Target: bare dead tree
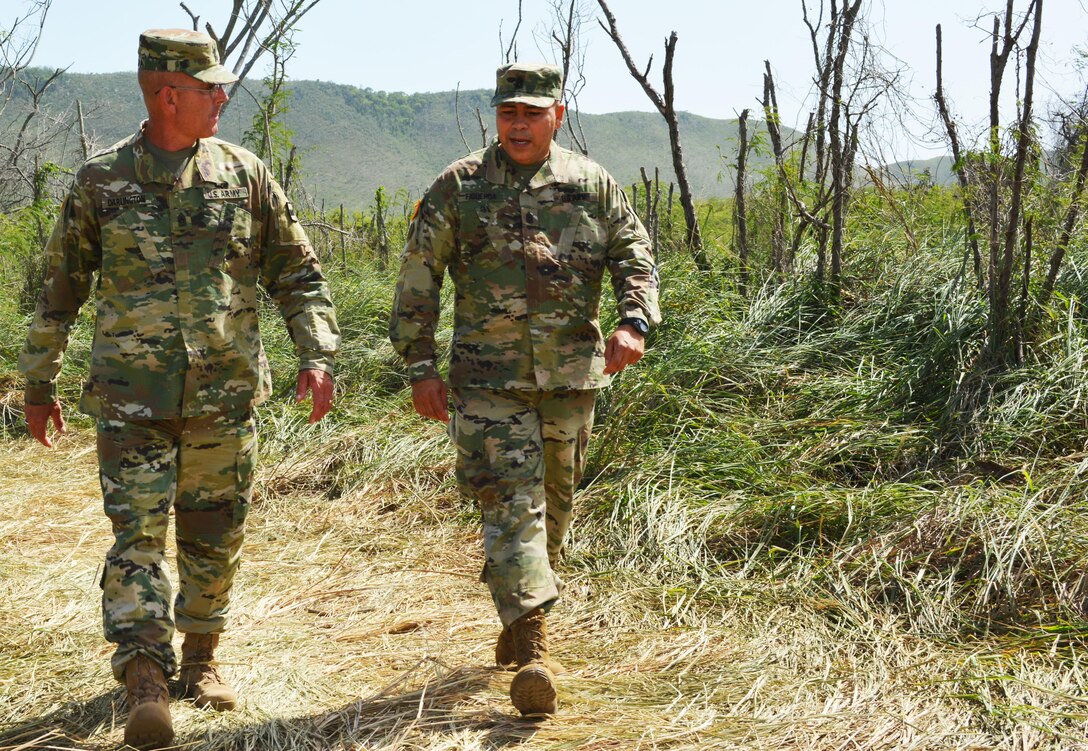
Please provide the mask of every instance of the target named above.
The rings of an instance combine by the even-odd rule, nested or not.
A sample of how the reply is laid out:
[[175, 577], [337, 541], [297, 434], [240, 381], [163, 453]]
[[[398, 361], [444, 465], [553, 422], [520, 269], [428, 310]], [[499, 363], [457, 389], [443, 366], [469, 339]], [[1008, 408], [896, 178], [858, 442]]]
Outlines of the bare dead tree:
[[90, 155], [90, 142], [86, 132], [83, 107], [81, 100], [77, 99], [76, 103], [78, 120], [81, 154], [85, 162]]
[[21, 110], [11, 119], [9, 128], [0, 133], [0, 154], [4, 155], [0, 163], [0, 211], [10, 211], [26, 204], [42, 205], [46, 198], [47, 183], [42, 173], [48, 162], [46, 155], [57, 148], [56, 143], [74, 123], [69, 112], [48, 113], [42, 105], [47, 90], [65, 73], [64, 69], [56, 69], [42, 77], [36, 74], [20, 73], [17, 82], [23, 93], [17, 101]]
[[749, 145], [747, 125], [749, 109], [745, 108], [741, 113], [738, 119], [738, 130], [739, 140], [737, 158], [737, 168], [734, 206], [735, 248], [738, 256], [739, 272], [739, 288], [742, 296], [747, 297], [748, 273], [748, 249], [746, 200], [747, 160]]
[[[295, 29], [304, 16], [318, 4], [320, 0], [232, 0], [231, 12], [222, 34], [218, 33], [210, 22], [205, 23], [205, 31], [216, 41], [222, 63], [240, 77], [229, 93], [233, 97], [256, 63], [267, 52], [273, 49], [291, 32]], [[192, 12], [182, 1], [179, 6], [191, 17], [193, 30], [198, 30], [200, 17]]]
[[518, 60], [517, 41], [517, 37], [523, 21], [523, 0], [518, 0], [518, 9], [517, 22], [508, 43], [503, 51], [503, 43], [501, 22], [500, 21], [499, 36], [500, 51], [502, 51], [504, 61], [507, 65]]
[[[653, 181], [649, 177], [645, 167], [640, 167], [640, 173], [643, 181], [645, 206], [644, 222], [651, 239], [653, 251], [656, 257], [659, 249], [658, 241], [660, 225], [660, 217], [658, 211], [661, 192], [660, 187], [660, 170], [655, 167]], [[634, 191], [633, 195], [637, 196], [637, 186], [633, 186]]]
[[486, 148], [488, 144], [488, 126], [478, 106], [475, 111], [481, 136], [482, 147]]
[[[831, 276], [837, 286], [842, 274], [842, 253], [848, 193], [851, 189], [853, 160], [857, 145], [857, 125], [849, 116], [849, 105], [843, 99], [845, 63], [852, 39], [854, 26], [863, 0], [855, 0], [844, 5], [835, 43], [835, 54], [832, 60], [832, 89], [830, 93], [831, 111], [828, 123], [831, 149], [831, 190], [832, 212]], [[834, 24], [828, 38], [836, 35]], [[833, 24], [835, 18], [833, 1]]]
[[[1011, 313], [1010, 299], [1013, 269], [1016, 261], [1027, 160], [1033, 138], [1032, 126], [1035, 65], [1041, 30], [1042, 0], [1032, 0], [1019, 24], [1014, 24], [1014, 0], [1007, 0], [1004, 19], [995, 15], [992, 28], [990, 61], [991, 79], [989, 129], [990, 166], [988, 179], [989, 215], [989, 353], [995, 363], [1020, 362], [1022, 355], [1021, 321], [1015, 321]], [[1025, 52], [1026, 65], [1020, 111], [1014, 128], [1016, 143], [1006, 214], [1003, 221], [1000, 216], [1003, 163], [999, 101], [1003, 77], [1011, 54], [1018, 48], [1020, 38], [1030, 21], [1032, 25], [1031, 37]]]
[[[26, 3], [6, 28], [0, 29], [0, 115], [6, 114], [0, 134], [0, 210], [9, 211], [34, 201], [44, 187], [39, 168], [43, 154], [39, 149], [52, 140], [58, 125], [56, 121], [46, 123], [44, 128], [39, 128], [43, 118], [41, 103], [45, 92], [64, 71], [57, 69], [43, 79], [37, 75], [28, 75], [50, 10], [51, 0], [33, 0]], [[7, 112], [13, 102], [17, 112]]]
[[455, 92], [455, 118], [457, 126], [461, 139], [464, 144], [466, 151], [472, 151], [472, 150], [467, 141], [464, 131], [462, 127], [460, 118], [459, 95], [459, 80]]
[[7, 28], [0, 30], [0, 113], [11, 99], [24, 71], [32, 64], [52, 2], [52, 0], [33, 0], [26, 4], [25, 9], [18, 14]]
[[[823, 194], [821, 203], [811, 209], [796, 192], [787, 166], [787, 150], [782, 140], [780, 111], [778, 105], [774, 80], [769, 61], [765, 61], [764, 88], [764, 98], [761, 103], [764, 109], [765, 121], [771, 143], [777, 169], [787, 196], [804, 222], [829, 231], [831, 226], [817, 215], [827, 203], [827, 196]], [[811, 136], [813, 123], [811, 117], [804, 141], [806, 145]], [[798, 183], [804, 180], [803, 168], [798, 178]]]
[[645, 199], [644, 221], [648, 230], [652, 225], [653, 218], [652, 215], [652, 205], [653, 193], [652, 188], [653, 184], [647, 174], [645, 167], [640, 167], [640, 173], [644, 189]]
[[967, 170], [961, 145], [959, 140], [957, 126], [952, 116], [944, 93], [943, 78], [942, 32], [941, 24], [936, 25], [936, 89], [934, 98], [947, 135], [952, 152], [954, 170], [961, 190], [964, 215], [967, 227], [967, 248], [972, 255], [977, 283], [981, 286], [982, 282], [981, 256], [972, 203], [970, 199], [971, 187], [968, 181]]
[[293, 184], [294, 173], [298, 167], [297, 150], [297, 145], [292, 144], [288, 157], [285, 161], [280, 163], [281, 171], [280, 183], [285, 193], [289, 195]]
[[375, 192], [375, 201], [374, 218], [376, 238], [380, 267], [383, 269], [387, 268], [390, 258], [389, 239], [385, 219], [388, 208], [388, 201], [384, 189], [380, 186]]
[[1075, 227], [1080, 214], [1081, 200], [1084, 194], [1085, 183], [1088, 176], [1088, 140], [1082, 133], [1079, 138], [1073, 138], [1073, 146], [1080, 145], [1081, 155], [1074, 182], [1073, 192], [1065, 214], [1059, 239], [1050, 256], [1047, 276], [1039, 294], [1039, 303], [1044, 306], [1048, 303], [1054, 289], [1062, 263], [1070, 245]]
[[[763, 104], [779, 180], [797, 219], [782, 216], [787, 209], [780, 205], [773, 232], [776, 269], [784, 262], [785, 226], [792, 221], [795, 228], [790, 256], [795, 255], [805, 232], [813, 232], [816, 242], [816, 278], [822, 283], [829, 279], [835, 292], [841, 283], [843, 246], [861, 125], [879, 102], [898, 82], [899, 72], [883, 69], [862, 21], [863, 0], [848, 0], [841, 7], [837, 0], [820, 1], [813, 16], [808, 0], [802, 0], [802, 19], [808, 29], [815, 68], [813, 79], [817, 100], [802, 141], [800, 170], [792, 168], [794, 146], [783, 143], [774, 81], [769, 59], [765, 64]], [[813, 160], [811, 169], [806, 165], [811, 144]]]
[[591, 15], [586, 7], [589, 0], [549, 0], [551, 15], [550, 26], [538, 32], [538, 46], [550, 46], [553, 57], [561, 68], [564, 82], [564, 104], [566, 108], [564, 123], [572, 147], [584, 154], [589, 154], [588, 141], [581, 122], [578, 98], [587, 83], [584, 75], [585, 49], [582, 39], [582, 29]]
[[[783, 262], [788, 206], [785, 198], [790, 191], [790, 183], [785, 160], [785, 153], [782, 142], [779, 112], [773, 78], [769, 61], [765, 61], [763, 110], [766, 127], [771, 141], [772, 153], [776, 167], [776, 179], [772, 185], [773, 213], [771, 224], [771, 251], [770, 256], [772, 273], [778, 276], [783, 270]], [[811, 216], [800, 200], [789, 194], [802, 218]]]
[[663, 83], [663, 94], [659, 94], [649, 81], [649, 73], [654, 59], [651, 55], [644, 71], [639, 70], [619, 33], [615, 17], [604, 0], [597, 0], [608, 22], [607, 26], [601, 21], [602, 28], [607, 32], [621, 54], [632, 76], [636, 80], [667, 123], [672, 153], [673, 166], [680, 192], [680, 199], [687, 227], [686, 242], [692, 253], [697, 267], [701, 270], [710, 270], [709, 262], [702, 244], [701, 234], [683, 156], [678, 119], [674, 104], [673, 61], [678, 37], [674, 30], [665, 43], [665, 60], [662, 73]]

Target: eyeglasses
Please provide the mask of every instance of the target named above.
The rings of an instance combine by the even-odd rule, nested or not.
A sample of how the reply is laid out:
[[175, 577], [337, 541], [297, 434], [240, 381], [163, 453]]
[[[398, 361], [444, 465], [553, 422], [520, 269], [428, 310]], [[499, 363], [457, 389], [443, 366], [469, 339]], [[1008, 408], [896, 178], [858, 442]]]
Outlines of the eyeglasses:
[[162, 90], [166, 88], [178, 89], [195, 91], [210, 94], [221, 94], [225, 92], [225, 87], [221, 84], [214, 84], [209, 87], [210, 88], [174, 85], [164, 85], [155, 91], [156, 96]]

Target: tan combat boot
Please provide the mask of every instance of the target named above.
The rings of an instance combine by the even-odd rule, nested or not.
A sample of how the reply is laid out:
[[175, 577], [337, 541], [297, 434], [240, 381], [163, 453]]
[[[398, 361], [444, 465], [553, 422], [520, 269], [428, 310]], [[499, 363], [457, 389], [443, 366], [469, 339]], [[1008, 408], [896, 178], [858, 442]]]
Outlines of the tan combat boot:
[[[513, 639], [510, 627], [504, 626], [497, 640], [495, 648], [495, 661], [497, 666], [509, 671], [516, 672], [518, 668]], [[550, 671], [557, 676], [565, 672], [565, 667], [553, 657], [549, 656], [544, 662]]]
[[214, 661], [214, 651], [219, 641], [219, 634], [204, 634], [186, 633], [182, 646], [182, 662], [180, 668], [179, 681], [185, 696], [194, 700], [196, 706], [201, 708], [208, 707], [217, 711], [233, 710], [237, 703], [237, 696], [235, 692], [219, 673], [217, 665]]
[[510, 628], [519, 670], [511, 682], [510, 697], [513, 705], [524, 715], [557, 713], [557, 692], [555, 676], [547, 665], [548, 657], [545, 614], [541, 608], [536, 608], [515, 621]]
[[125, 665], [125, 679], [129, 712], [124, 734], [125, 744], [144, 751], [171, 746], [174, 736], [168, 703], [169, 699], [167, 682], [162, 669], [155, 661], [143, 654], [138, 654]]

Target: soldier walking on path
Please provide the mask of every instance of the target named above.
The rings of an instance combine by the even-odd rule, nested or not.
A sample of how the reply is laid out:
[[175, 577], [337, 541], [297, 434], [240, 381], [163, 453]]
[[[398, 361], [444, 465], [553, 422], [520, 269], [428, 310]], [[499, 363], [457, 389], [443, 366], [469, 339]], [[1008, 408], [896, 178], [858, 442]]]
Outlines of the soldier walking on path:
[[[463, 491], [478, 502], [482, 515], [485, 562], [482, 579], [488, 585], [503, 627], [496, 648], [496, 663], [517, 671], [511, 685], [511, 703], [524, 714], [555, 714], [558, 705], [555, 673], [559, 666], [549, 657], [544, 615], [559, 598], [563, 584], [554, 572], [571, 518], [573, 494], [584, 471], [596, 392], [616, 373], [641, 359], [648, 330], [660, 321], [657, 275], [647, 234], [620, 187], [600, 165], [553, 143], [564, 114], [561, 71], [555, 66], [515, 64], [498, 69], [495, 97], [497, 141], [449, 166], [429, 187], [416, 210], [403, 254], [390, 323], [391, 341], [408, 364], [414, 407], [421, 416], [447, 422], [457, 453], [457, 478]], [[455, 287], [454, 332], [447, 385], [439, 375], [434, 337], [442, 282], [447, 271]], [[611, 277], [620, 325], [605, 342], [597, 319], [605, 268]]]
[[[135, 135], [93, 156], [77, 173], [47, 248], [48, 272], [19, 366], [26, 379], [26, 419], [31, 436], [50, 447], [49, 424], [65, 432], [56, 383], [71, 327], [97, 276], [95, 334], [80, 410], [96, 418], [98, 456], [105, 511], [115, 534], [101, 577], [104, 637], [117, 645], [111, 662], [115, 677], [126, 684], [129, 709], [124, 741], [140, 749], [171, 745], [173, 737], [166, 679], [180, 668], [172, 644], [175, 627], [183, 633], [180, 687], [197, 705], [225, 711], [236, 706], [236, 694], [219, 674], [213, 654], [227, 621], [232, 583], [238, 567], [257, 451], [252, 409], [271, 394], [271, 376], [258, 329], [257, 285], [263, 285], [282, 313], [300, 359], [296, 401], [312, 393], [311, 423], [322, 419], [332, 406], [334, 357], [340, 341], [328, 285], [292, 206], [260, 160], [242, 148], [214, 138], [221, 109], [229, 98], [222, 87], [238, 78], [220, 64], [215, 41], [203, 33], [170, 29], [147, 31], [140, 36], [138, 75], [148, 117]], [[171, 587], [162, 567], [170, 508], [176, 519], [178, 586], [171, 617]]]

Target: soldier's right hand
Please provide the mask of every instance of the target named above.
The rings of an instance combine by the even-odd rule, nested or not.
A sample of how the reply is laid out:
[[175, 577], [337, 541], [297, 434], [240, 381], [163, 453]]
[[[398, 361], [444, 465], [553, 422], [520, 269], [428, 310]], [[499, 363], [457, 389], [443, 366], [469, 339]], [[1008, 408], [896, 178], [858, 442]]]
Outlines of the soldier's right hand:
[[25, 405], [24, 410], [26, 422], [30, 435], [47, 447], [53, 447], [53, 443], [48, 433], [48, 425], [51, 420], [58, 434], [66, 434], [66, 428], [62, 413], [62, 408], [59, 400], [49, 405]]
[[412, 384], [412, 390], [413, 404], [418, 414], [425, 418], [435, 419], [445, 423], [449, 423], [448, 400], [448, 390], [444, 381], [440, 378], [429, 378]]

